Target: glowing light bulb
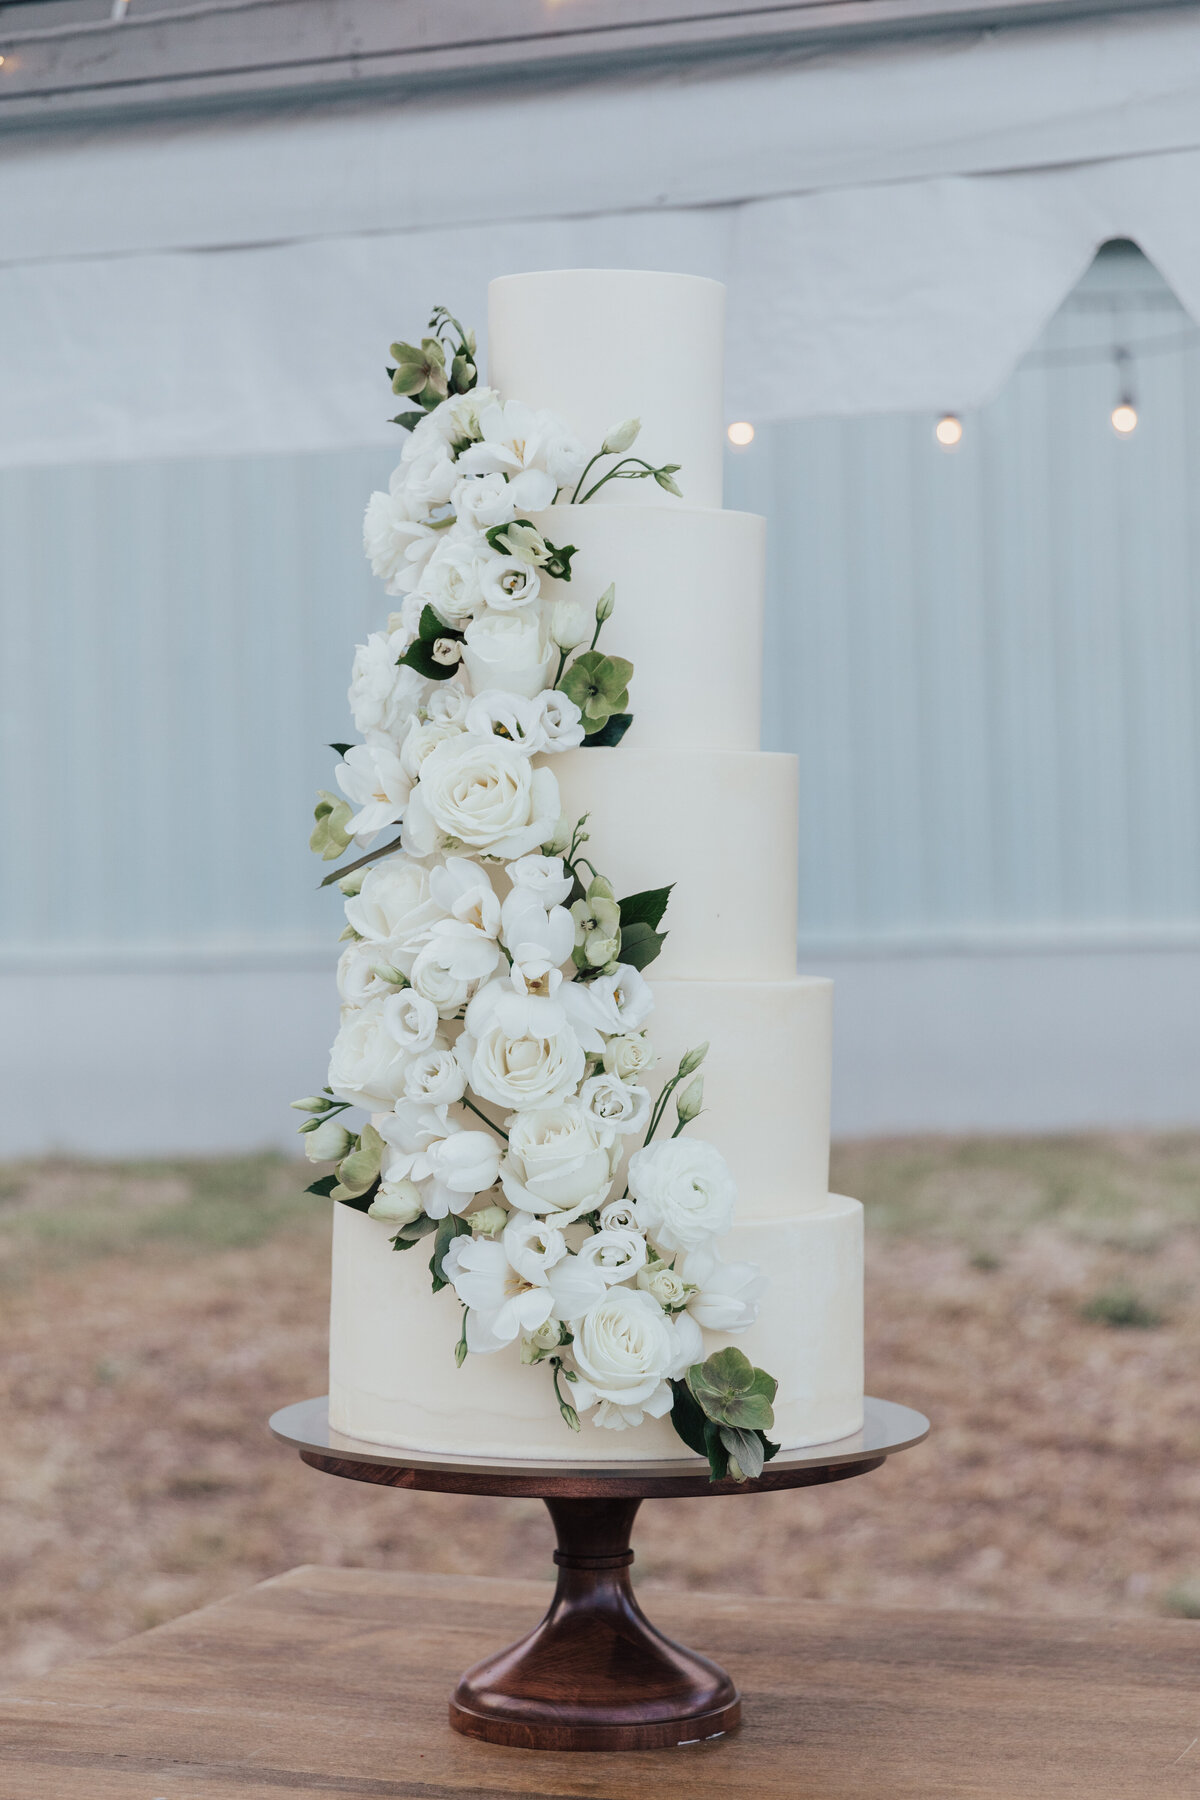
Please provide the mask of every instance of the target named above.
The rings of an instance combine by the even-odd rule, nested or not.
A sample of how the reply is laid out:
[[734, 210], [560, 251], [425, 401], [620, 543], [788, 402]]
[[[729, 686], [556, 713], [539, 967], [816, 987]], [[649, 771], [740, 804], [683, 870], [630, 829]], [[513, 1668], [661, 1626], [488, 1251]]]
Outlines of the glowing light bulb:
[[963, 436], [963, 427], [960, 419], [954, 415], [946, 414], [935, 424], [934, 433], [937, 443], [944, 449], [954, 449], [961, 443]]
[[731, 444], [739, 448], [747, 447], [753, 440], [755, 435], [755, 428], [751, 423], [744, 421], [730, 423], [727, 429], [727, 436]]
[[1131, 400], [1123, 399], [1113, 408], [1110, 418], [1114, 431], [1123, 436], [1127, 436], [1134, 432], [1138, 423], [1138, 414]]

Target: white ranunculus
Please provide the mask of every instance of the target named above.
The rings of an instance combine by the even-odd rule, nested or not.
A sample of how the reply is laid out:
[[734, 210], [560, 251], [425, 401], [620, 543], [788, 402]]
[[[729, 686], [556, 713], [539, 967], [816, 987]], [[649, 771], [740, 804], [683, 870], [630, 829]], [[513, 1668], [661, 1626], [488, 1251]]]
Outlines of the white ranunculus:
[[451, 1048], [436, 1044], [415, 1055], [409, 1063], [405, 1075], [404, 1098], [422, 1106], [443, 1107], [459, 1102], [465, 1090], [465, 1076]]
[[557, 820], [561, 806], [556, 779], [548, 769], [535, 769], [519, 748], [500, 739], [481, 740], [467, 735], [438, 745], [425, 760], [420, 781], [407, 811], [406, 840], [422, 855], [432, 852], [445, 839], [505, 860], [524, 855], [546, 841]]
[[464, 723], [470, 698], [464, 685], [455, 678], [435, 684], [426, 701], [424, 709], [427, 719], [432, 722], [457, 724]]
[[335, 769], [335, 778], [344, 795], [358, 809], [349, 824], [356, 837], [368, 840], [384, 828], [401, 822], [408, 804], [412, 783], [394, 747], [385, 739], [375, 738], [363, 744], [352, 746]]
[[465, 730], [479, 738], [497, 737], [517, 744], [530, 757], [544, 748], [538, 700], [500, 689], [487, 689], [470, 699], [464, 719]]
[[419, 437], [414, 434], [408, 440], [401, 455], [400, 488], [414, 513], [428, 515], [447, 504], [454, 489], [462, 476], [448, 442], [438, 434]]
[[430, 1000], [443, 1018], [454, 1016], [478, 986], [493, 974], [501, 956], [497, 943], [468, 924], [453, 919], [440, 921], [433, 929], [428, 942], [415, 957], [410, 977], [414, 991]]
[[546, 687], [554, 664], [555, 652], [537, 612], [508, 613], [487, 611], [474, 618], [466, 628], [463, 659], [475, 694], [498, 688], [517, 695], [533, 697]]
[[554, 1303], [548, 1285], [530, 1283], [512, 1267], [503, 1243], [494, 1239], [459, 1236], [453, 1240], [443, 1257], [443, 1268], [454, 1290], [467, 1309], [465, 1323], [468, 1351], [487, 1354], [499, 1350], [519, 1336], [537, 1331], [549, 1318]]
[[510, 1263], [517, 1272], [532, 1284], [546, 1285], [549, 1270], [567, 1255], [566, 1239], [555, 1225], [528, 1213], [519, 1212], [511, 1215], [503, 1234], [502, 1241]]
[[696, 1290], [688, 1297], [687, 1310], [702, 1328], [733, 1333], [747, 1329], [757, 1318], [761, 1300], [768, 1286], [768, 1279], [757, 1265], [748, 1262], [724, 1263], [709, 1246], [703, 1246], [689, 1251], [680, 1268], [681, 1279]]
[[657, 1054], [651, 1042], [643, 1031], [610, 1038], [604, 1047], [603, 1058], [605, 1070], [625, 1081], [631, 1081], [638, 1075], [647, 1073], [656, 1066]]
[[363, 524], [363, 546], [374, 574], [387, 583], [386, 591], [394, 596], [406, 592], [415, 585], [424, 562], [434, 547], [437, 535], [409, 504], [398, 481], [393, 491], [372, 493], [368, 502]]
[[576, 1100], [567, 1100], [558, 1105], [534, 1108], [518, 1113], [509, 1123], [509, 1139], [501, 1167], [501, 1183], [509, 1203], [522, 1210], [545, 1215], [563, 1225], [603, 1204], [611, 1187], [614, 1165], [611, 1149], [597, 1134]]
[[416, 1184], [406, 1178], [393, 1182], [381, 1182], [368, 1209], [368, 1216], [400, 1226], [410, 1223], [420, 1216], [424, 1209], [423, 1197]]
[[457, 1122], [448, 1119], [445, 1108], [418, 1104], [400, 1098], [391, 1112], [373, 1121], [389, 1150], [382, 1171], [386, 1183], [405, 1178], [422, 1183], [427, 1216], [439, 1219], [451, 1211], [465, 1213], [475, 1195], [493, 1186], [499, 1170], [499, 1145], [487, 1132], [463, 1129]]
[[573, 887], [573, 877], [565, 871], [562, 858], [534, 854], [522, 857], [508, 866], [507, 873], [514, 889], [521, 889], [533, 893], [547, 910], [566, 901]]
[[369, 634], [366, 645], [357, 645], [348, 697], [356, 729], [365, 736], [377, 732], [397, 740], [423, 703], [430, 684], [413, 669], [396, 661], [406, 647], [401, 631], [388, 634], [377, 632]]
[[511, 522], [517, 515], [519, 496], [501, 473], [490, 473], [482, 475], [464, 475], [452, 492], [451, 501], [461, 527], [478, 532], [485, 532], [495, 526]]
[[537, 569], [524, 561], [494, 553], [479, 566], [479, 581], [483, 598], [489, 608], [500, 613], [519, 611], [539, 599], [541, 584]]
[[654, 1143], [636, 1151], [630, 1159], [628, 1171], [629, 1190], [637, 1203], [638, 1220], [656, 1246], [669, 1251], [688, 1250], [704, 1247], [731, 1227], [736, 1199], [736, 1187], [725, 1160], [711, 1143], [685, 1137]]
[[534, 731], [540, 740], [539, 747], [544, 753], [556, 753], [577, 747], [583, 742], [585, 731], [580, 709], [570, 697], [558, 689], [546, 687], [535, 697], [533, 703], [537, 711]]
[[614, 1285], [576, 1326], [573, 1353], [581, 1378], [571, 1386], [573, 1403], [581, 1410], [598, 1403], [594, 1424], [614, 1428], [640, 1425], [645, 1414], [662, 1418], [674, 1402], [669, 1380], [680, 1375], [703, 1350], [699, 1331], [686, 1314], [681, 1316], [691, 1329], [681, 1332], [648, 1292]]
[[581, 1262], [596, 1268], [608, 1285], [626, 1281], [645, 1267], [647, 1260], [646, 1240], [638, 1229], [603, 1228], [586, 1239], [577, 1252]]
[[348, 1152], [353, 1141], [352, 1135], [336, 1117], [324, 1121], [312, 1131], [303, 1134], [302, 1143], [307, 1160], [315, 1163], [340, 1161]]
[[481, 561], [478, 538], [447, 537], [431, 554], [423, 570], [416, 592], [422, 603], [429, 603], [444, 623], [461, 628], [484, 604], [480, 581]]
[[440, 742], [452, 740], [462, 735], [463, 729], [462, 724], [436, 720], [419, 721], [414, 719], [405, 734], [400, 749], [400, 758], [402, 765], [412, 781], [419, 779], [425, 759]]
[[666, 1263], [657, 1260], [638, 1271], [637, 1286], [648, 1292], [663, 1308], [679, 1308], [687, 1300], [689, 1289], [682, 1276]]
[[437, 1007], [431, 999], [419, 993], [413, 987], [407, 987], [382, 1002], [382, 1015], [385, 1026], [395, 1043], [399, 1044], [409, 1056], [429, 1050], [435, 1041], [439, 1023]]
[[362, 1007], [373, 999], [386, 997], [393, 992], [396, 983], [378, 974], [380, 967], [391, 969], [386, 952], [379, 945], [360, 941], [350, 941], [341, 954], [337, 967], [337, 983], [340, 998], [344, 1005]]
[[612, 1074], [602, 1073], [585, 1081], [580, 1091], [580, 1102], [601, 1128], [623, 1135], [643, 1129], [649, 1118], [651, 1101], [649, 1091], [641, 1085], [628, 1085]]
[[416, 954], [442, 911], [430, 897], [429, 872], [402, 852], [381, 860], [366, 870], [359, 893], [345, 900], [346, 920], [364, 942], [373, 947], [377, 963], [409, 972]]
[[539, 996], [521, 996], [502, 980], [490, 983], [471, 1001], [456, 1049], [473, 1091], [482, 1098], [514, 1111], [552, 1106], [576, 1091], [585, 1069], [584, 1054], [564, 1013], [555, 1001]]
[[328, 1085], [338, 1099], [371, 1110], [390, 1107], [403, 1090], [407, 1050], [398, 1043], [385, 1024], [385, 1008], [393, 1002], [377, 999], [360, 1008], [348, 1009], [344, 1014], [330, 1054]]

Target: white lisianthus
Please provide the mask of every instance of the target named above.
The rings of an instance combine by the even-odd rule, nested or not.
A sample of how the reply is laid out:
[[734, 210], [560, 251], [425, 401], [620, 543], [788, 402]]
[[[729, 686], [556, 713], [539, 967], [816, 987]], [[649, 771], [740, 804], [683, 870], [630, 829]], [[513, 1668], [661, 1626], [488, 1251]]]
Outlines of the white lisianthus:
[[690, 1250], [679, 1269], [683, 1280], [693, 1289], [687, 1300], [688, 1311], [702, 1328], [733, 1333], [743, 1331], [755, 1322], [769, 1281], [757, 1265], [747, 1262], [724, 1264], [709, 1245]]
[[648, 1073], [656, 1066], [657, 1054], [646, 1033], [632, 1033], [610, 1038], [604, 1046], [603, 1059], [605, 1070], [626, 1082], [641, 1074]]
[[421, 856], [436, 849], [440, 836], [501, 859], [520, 857], [544, 843], [558, 818], [561, 806], [556, 779], [548, 769], [535, 770], [521, 749], [500, 739], [481, 740], [468, 735], [439, 744], [426, 759], [406, 819], [406, 840]]
[[572, 1400], [580, 1411], [596, 1403], [595, 1425], [617, 1429], [639, 1425], [646, 1414], [661, 1418], [671, 1409], [673, 1397], [669, 1382], [702, 1356], [703, 1347], [699, 1330], [685, 1313], [674, 1323], [648, 1292], [614, 1285], [576, 1327], [573, 1354], [581, 1378], [572, 1385]]
[[470, 1085], [477, 1095], [509, 1110], [550, 1107], [576, 1091], [585, 1068], [584, 1054], [561, 1006], [545, 997], [518, 995], [502, 980], [489, 983], [470, 1003], [456, 1049]]
[[436, 1044], [416, 1055], [409, 1063], [405, 1074], [404, 1097], [420, 1106], [443, 1107], [459, 1102], [465, 1090], [465, 1079], [460, 1064], [450, 1048]]
[[358, 810], [353, 816], [349, 826], [356, 837], [368, 840], [384, 828], [401, 822], [408, 804], [412, 783], [394, 747], [386, 739], [374, 738], [366, 743], [351, 747], [335, 769], [335, 778], [344, 795]]
[[514, 889], [533, 893], [546, 910], [566, 901], [572, 890], [573, 879], [565, 870], [561, 856], [527, 855], [509, 864], [507, 873]]
[[555, 753], [578, 747], [583, 741], [585, 733], [581, 711], [572, 699], [560, 690], [547, 687], [534, 697], [533, 704], [536, 709], [534, 736], [540, 750], [546, 753]]
[[353, 1141], [352, 1135], [336, 1118], [325, 1120], [312, 1131], [304, 1133], [302, 1140], [306, 1159], [313, 1163], [338, 1162], [347, 1154]]
[[479, 584], [484, 602], [494, 611], [502, 613], [517, 611], [528, 606], [539, 598], [541, 586], [540, 578], [536, 568], [524, 561], [494, 553], [479, 566]]
[[433, 927], [429, 940], [415, 958], [410, 977], [414, 991], [432, 1002], [442, 1017], [451, 1018], [466, 1002], [472, 992], [493, 974], [501, 956], [497, 942], [467, 923], [451, 919], [442, 921]]
[[593, 621], [585, 611], [581, 603], [573, 599], [564, 598], [556, 601], [551, 609], [549, 630], [552, 641], [561, 650], [569, 652], [588, 640], [593, 630]]
[[357, 646], [348, 697], [356, 729], [366, 737], [375, 732], [398, 739], [422, 704], [430, 684], [413, 669], [396, 661], [407, 646], [402, 632], [387, 634], [376, 632], [369, 635], [366, 644]]
[[737, 1190], [725, 1160], [711, 1143], [684, 1137], [648, 1145], [632, 1154], [628, 1170], [629, 1191], [637, 1203], [638, 1222], [657, 1246], [668, 1251], [691, 1250], [707, 1246], [713, 1237], [725, 1233], [732, 1223]]
[[328, 1086], [339, 1100], [371, 1110], [390, 1107], [403, 1090], [408, 1051], [399, 1044], [385, 1024], [385, 1008], [393, 1002], [376, 999], [361, 1008], [348, 1009], [344, 1014], [330, 1054]]
[[425, 759], [440, 742], [453, 740], [463, 734], [462, 724], [436, 720], [421, 721], [414, 719], [405, 734], [400, 749], [401, 764], [412, 781], [419, 779]]
[[649, 1119], [651, 1102], [649, 1091], [644, 1086], [627, 1084], [612, 1074], [604, 1073], [587, 1079], [580, 1090], [579, 1099], [585, 1110], [604, 1129], [623, 1135], [643, 1129]]
[[389, 965], [387, 954], [379, 945], [364, 942], [350, 941], [340, 956], [337, 967], [337, 983], [340, 998], [345, 1006], [363, 1007], [370, 1001], [393, 993], [396, 983], [379, 974], [380, 967], [395, 973], [394, 965]]
[[567, 1244], [562, 1232], [555, 1225], [528, 1213], [519, 1212], [510, 1216], [502, 1238], [505, 1251], [513, 1268], [529, 1282], [542, 1285], [547, 1283], [549, 1270], [567, 1255]]
[[487, 1354], [501, 1349], [519, 1336], [536, 1332], [550, 1317], [553, 1301], [548, 1285], [530, 1282], [513, 1268], [503, 1243], [486, 1237], [463, 1236], [453, 1239], [443, 1258], [444, 1273], [467, 1310], [465, 1321], [466, 1337], [469, 1352]]
[[611, 1186], [614, 1164], [611, 1146], [599, 1136], [576, 1101], [567, 1100], [557, 1105], [523, 1110], [508, 1122], [509, 1140], [501, 1166], [501, 1184], [508, 1202], [522, 1210], [548, 1216], [563, 1225], [603, 1204]]
[[451, 535], [438, 544], [426, 563], [415, 593], [423, 604], [428, 603], [444, 623], [457, 627], [473, 617], [484, 603], [480, 582], [481, 559], [477, 537], [462, 538]]
[[466, 627], [463, 658], [472, 687], [476, 694], [495, 688], [530, 698], [546, 687], [553, 667], [555, 652], [537, 612], [512, 613], [487, 611], [474, 618]]
[[485, 689], [469, 701], [464, 720], [465, 729], [474, 736], [482, 738], [498, 737], [518, 744], [530, 757], [544, 748], [538, 700], [500, 689]]
[[688, 1298], [689, 1290], [687, 1283], [671, 1266], [661, 1261], [656, 1260], [640, 1270], [637, 1275], [637, 1286], [646, 1291], [665, 1309], [679, 1309]]
[[364, 942], [374, 948], [375, 962], [409, 972], [414, 957], [442, 912], [430, 897], [429, 872], [403, 853], [382, 859], [365, 873], [359, 893], [345, 900], [346, 920]]
[[435, 684], [425, 703], [424, 711], [428, 721], [440, 723], [459, 724], [464, 722], [470, 698], [464, 686], [456, 680], [449, 680]]
[[390, 1113], [373, 1121], [389, 1150], [382, 1172], [385, 1183], [405, 1179], [423, 1184], [425, 1210], [432, 1219], [466, 1211], [475, 1195], [495, 1185], [499, 1164], [499, 1146], [489, 1133], [463, 1129], [457, 1122], [449, 1120], [444, 1107], [433, 1107], [399, 1099]]
[[410, 1056], [430, 1049], [435, 1041], [439, 1023], [437, 1007], [431, 999], [408, 987], [391, 996], [382, 1003], [382, 1017], [386, 1029], [394, 1041]]
[[452, 492], [451, 499], [460, 527], [482, 533], [497, 525], [509, 523], [516, 517], [518, 502], [511, 486], [500, 472], [480, 475], [465, 474]]
[[424, 1210], [423, 1198], [415, 1183], [407, 1179], [400, 1179], [394, 1182], [381, 1182], [368, 1209], [368, 1216], [399, 1226], [409, 1224], [419, 1217]]
[[639, 1030], [653, 1009], [654, 1003], [652, 990], [640, 973], [630, 965], [620, 964], [612, 974], [600, 977], [589, 985], [597, 1002], [609, 1010], [609, 1016], [615, 1019], [614, 1031], [624, 1034]]
[[613, 1200], [605, 1205], [599, 1215], [600, 1226], [602, 1230], [641, 1230], [634, 1203], [627, 1199]]
[[626, 1281], [644, 1268], [647, 1262], [646, 1240], [638, 1229], [602, 1228], [584, 1240], [577, 1253], [581, 1263], [596, 1269], [608, 1285]]
[[394, 474], [395, 488], [387, 493], [375, 492], [370, 496], [364, 517], [363, 546], [374, 575], [386, 582], [386, 592], [391, 595], [406, 593], [415, 586], [425, 561], [435, 546], [437, 534], [408, 502]]

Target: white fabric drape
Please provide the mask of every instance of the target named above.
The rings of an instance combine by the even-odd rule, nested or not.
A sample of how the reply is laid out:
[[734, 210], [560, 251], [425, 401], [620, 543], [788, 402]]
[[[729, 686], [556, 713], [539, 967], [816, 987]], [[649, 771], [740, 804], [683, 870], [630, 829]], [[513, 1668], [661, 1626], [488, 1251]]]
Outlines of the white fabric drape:
[[976, 405], [997, 388], [1106, 238], [1133, 237], [1200, 319], [1200, 19], [1192, 11], [829, 57], [432, 101], [283, 109], [264, 115], [11, 137], [0, 149], [0, 465], [332, 447], [393, 439], [380, 372], [388, 341], [417, 327], [433, 300], [482, 322], [487, 279], [516, 269], [589, 264], [683, 269], [717, 276], [729, 286], [729, 412], [757, 418]]

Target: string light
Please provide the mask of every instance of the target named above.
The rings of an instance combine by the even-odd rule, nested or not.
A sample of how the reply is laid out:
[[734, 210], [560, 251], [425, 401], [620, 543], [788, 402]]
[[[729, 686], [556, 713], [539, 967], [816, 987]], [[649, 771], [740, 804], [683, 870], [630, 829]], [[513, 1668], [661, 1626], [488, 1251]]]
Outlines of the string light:
[[727, 436], [730, 443], [738, 448], [745, 448], [753, 441], [755, 434], [755, 427], [747, 421], [739, 421], [730, 424], [727, 429]]
[[945, 414], [938, 421], [934, 429], [935, 438], [940, 447], [946, 450], [956, 449], [961, 443], [963, 436], [963, 426], [961, 420], [954, 414]]
[[1119, 435], [1128, 436], [1137, 428], [1138, 416], [1135, 406], [1128, 400], [1122, 400], [1113, 410], [1110, 416], [1112, 427]]
[[1138, 423], [1138, 414], [1134, 398], [1131, 373], [1133, 356], [1127, 347], [1117, 345], [1112, 353], [1120, 384], [1119, 398], [1110, 415], [1110, 420], [1113, 430], [1120, 436], [1127, 437], [1136, 430]]

